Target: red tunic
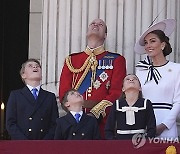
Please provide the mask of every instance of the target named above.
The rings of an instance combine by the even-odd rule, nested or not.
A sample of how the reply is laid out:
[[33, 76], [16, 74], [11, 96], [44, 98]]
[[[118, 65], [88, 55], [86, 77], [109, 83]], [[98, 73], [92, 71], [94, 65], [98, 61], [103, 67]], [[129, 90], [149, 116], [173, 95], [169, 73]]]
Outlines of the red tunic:
[[[107, 79], [104, 81], [101, 80], [99, 76], [95, 79], [101, 83], [97, 89], [95, 88], [92, 89], [91, 96], [87, 98], [86, 91], [82, 94], [85, 100], [91, 100], [98, 101], [107, 100], [113, 103], [115, 102], [115, 100], [119, 98], [121, 94], [123, 80], [126, 74], [126, 62], [124, 57], [118, 54], [114, 53], [118, 57], [113, 60], [113, 69], [105, 69], [104, 72], [106, 72]], [[72, 89], [73, 74], [69, 69], [65, 63], [63, 67], [62, 72], [60, 78], [59, 94], [60, 100], [61, 101], [66, 91]], [[72, 65], [75, 69], [79, 69], [83, 65], [85, 61], [89, 56], [84, 52], [79, 52], [81, 53], [72, 54], [71, 57], [71, 61]], [[109, 106], [106, 110], [106, 117], [101, 121], [100, 126], [100, 130], [102, 135], [104, 136], [104, 128], [108, 113], [109, 113]], [[103, 57], [108, 53], [110, 52], [106, 51], [96, 56], [96, 59], [99, 60]], [[79, 81], [80, 77], [82, 76], [83, 72], [80, 72], [77, 77], [76, 82]], [[89, 112], [89, 110], [86, 111]]]

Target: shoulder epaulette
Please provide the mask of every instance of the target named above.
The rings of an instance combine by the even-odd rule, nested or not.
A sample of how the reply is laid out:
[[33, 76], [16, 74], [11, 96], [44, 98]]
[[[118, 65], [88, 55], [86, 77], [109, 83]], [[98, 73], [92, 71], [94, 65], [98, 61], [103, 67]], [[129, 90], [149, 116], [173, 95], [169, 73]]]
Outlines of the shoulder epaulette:
[[118, 53], [107, 52], [109, 53], [102, 58], [106, 58], [111, 59], [113, 58], [113, 59], [121, 55]]
[[76, 56], [82, 54], [84, 52], [76, 52], [78, 53], [73, 53], [69, 54], [66, 58], [68, 58]]
[[78, 55], [84, 53], [82, 52], [78, 52], [76, 53], [72, 53], [68, 56], [73, 56]]
[[108, 52], [113, 55], [113, 54], [116, 55], [121, 55], [119, 53], [113, 52]]

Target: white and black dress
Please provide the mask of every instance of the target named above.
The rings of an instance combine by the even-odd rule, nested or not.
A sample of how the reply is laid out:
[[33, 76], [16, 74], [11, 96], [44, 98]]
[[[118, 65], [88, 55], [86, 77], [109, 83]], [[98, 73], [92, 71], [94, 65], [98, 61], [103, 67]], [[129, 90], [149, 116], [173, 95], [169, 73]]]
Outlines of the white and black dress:
[[146, 133], [148, 138], [149, 137], [155, 137], [156, 130], [156, 126], [155, 117], [152, 106], [150, 100], [146, 100], [142, 98], [139, 98], [132, 107], [129, 106], [125, 99], [121, 99], [116, 101], [116, 103], [114, 103], [112, 107], [109, 115], [107, 121], [105, 128], [105, 138], [108, 139], [116, 139], [118, 140], [123, 139], [125, 140], [132, 139], [133, 135], [139, 133]]

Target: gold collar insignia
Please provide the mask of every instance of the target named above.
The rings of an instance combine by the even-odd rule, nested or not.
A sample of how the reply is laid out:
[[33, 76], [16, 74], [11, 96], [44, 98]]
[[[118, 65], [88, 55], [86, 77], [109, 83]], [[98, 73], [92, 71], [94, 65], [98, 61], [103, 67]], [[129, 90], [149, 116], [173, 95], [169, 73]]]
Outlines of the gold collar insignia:
[[92, 49], [87, 46], [85, 50], [85, 52], [87, 55], [91, 55], [92, 51], [95, 56], [100, 54], [104, 52], [105, 50], [103, 45], [101, 46], [100, 46], [96, 48]]

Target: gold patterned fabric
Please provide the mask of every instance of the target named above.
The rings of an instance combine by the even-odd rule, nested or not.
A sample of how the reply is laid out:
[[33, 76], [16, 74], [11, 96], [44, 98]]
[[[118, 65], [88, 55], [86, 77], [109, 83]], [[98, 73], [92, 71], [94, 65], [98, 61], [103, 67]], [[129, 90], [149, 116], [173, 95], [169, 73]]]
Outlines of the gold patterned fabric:
[[105, 109], [109, 106], [112, 106], [113, 105], [112, 102], [105, 100], [103, 100], [100, 102], [89, 111], [98, 119], [100, 116], [101, 114], [104, 118], [106, 115]]

